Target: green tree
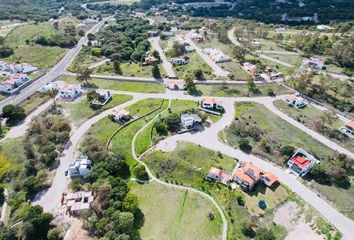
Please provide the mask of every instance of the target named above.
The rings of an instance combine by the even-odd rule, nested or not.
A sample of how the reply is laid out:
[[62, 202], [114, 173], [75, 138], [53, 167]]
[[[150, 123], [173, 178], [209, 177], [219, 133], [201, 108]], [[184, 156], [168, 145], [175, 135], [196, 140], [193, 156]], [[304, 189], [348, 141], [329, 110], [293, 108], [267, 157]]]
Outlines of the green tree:
[[204, 75], [202, 70], [201, 69], [197, 69], [194, 71], [195, 79], [199, 80], [203, 80], [204, 79]]
[[120, 64], [120, 62], [116, 60], [114, 60], [113, 63], [113, 70], [115, 74], [121, 75], [123, 74], [122, 71]]
[[274, 234], [271, 230], [264, 228], [260, 228], [256, 231], [256, 235], [255, 239], [258, 240], [276, 240], [276, 238]]
[[187, 90], [190, 92], [195, 92], [196, 90], [196, 86], [194, 82], [194, 77], [195, 77], [193, 73], [187, 72], [184, 76], [185, 85]]
[[89, 85], [89, 81], [91, 80], [91, 75], [93, 71], [93, 70], [87, 67], [82, 68], [78, 69], [77, 76], [77, 80], [80, 82], [85, 82], [86, 85]]
[[15, 105], [10, 105], [12, 104], [4, 106], [3, 111], [3, 117], [8, 119], [7, 120], [6, 123], [12, 126], [15, 125], [21, 121], [26, 117], [25, 111], [22, 107]]
[[147, 172], [144, 166], [140, 165], [136, 167], [135, 167], [133, 171], [135, 176], [138, 178], [136, 179], [147, 181], [145, 180], [149, 180], [149, 177]]
[[160, 70], [157, 64], [154, 64], [152, 68], [152, 74], [154, 78], [161, 78], [161, 75]]
[[125, 198], [123, 202], [123, 210], [129, 212], [130, 212], [134, 214], [139, 210], [138, 204], [138, 200], [137, 196], [131, 193], [128, 193]]
[[245, 138], [241, 138], [238, 142], [239, 147], [241, 151], [246, 152], [248, 153], [252, 151], [252, 147], [249, 143], [249, 140]]

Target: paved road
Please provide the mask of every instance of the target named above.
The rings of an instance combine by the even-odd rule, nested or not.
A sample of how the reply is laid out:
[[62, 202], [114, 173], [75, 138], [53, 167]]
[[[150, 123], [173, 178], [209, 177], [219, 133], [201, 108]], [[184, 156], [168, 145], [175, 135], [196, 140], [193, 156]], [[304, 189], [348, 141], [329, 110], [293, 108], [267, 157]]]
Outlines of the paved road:
[[212, 69], [215, 76], [224, 77], [228, 76], [229, 72], [223, 69], [211, 59], [208, 55], [204, 53], [202, 49], [197, 46], [197, 44], [192, 41], [191, 37], [195, 32], [195, 30], [192, 30], [186, 34], [185, 38], [188, 43], [199, 55]]
[[160, 39], [160, 37], [153, 37], [148, 39], [152, 47], [152, 49], [158, 51], [159, 54], [161, 58], [162, 64], [163, 67], [166, 73], [169, 78], [176, 78], [176, 76], [173, 70], [172, 64], [169, 62], [164, 52], [159, 43]]
[[[285, 62], [263, 54], [259, 54], [259, 57], [269, 61], [271, 61], [284, 66], [288, 67], [292, 67], [294, 66], [290, 64]], [[235, 45], [241, 47], [242, 47], [241, 43], [239, 42], [238, 41], [234, 35], [235, 28], [233, 28], [228, 31], [228, 37], [231, 42]]]
[[[56, 171], [54, 178], [52, 182], [51, 187], [41, 192], [37, 195], [33, 201], [33, 204], [37, 205], [41, 205], [46, 212], [54, 212], [60, 204], [61, 198], [64, 191], [68, 183], [68, 179], [65, 178], [65, 171], [71, 163], [75, 161], [75, 151], [80, 141], [86, 132], [90, 129], [93, 124], [106, 117], [110, 114], [112, 110], [110, 109], [105, 111], [100, 114], [93, 117], [88, 120], [79, 127], [70, 138], [69, 142], [67, 143], [63, 152], [60, 158], [60, 163]], [[124, 108], [137, 102], [143, 99], [138, 97], [133, 97], [133, 99], [118, 106], [119, 108]]]
[[35, 93], [39, 88], [47, 83], [52, 81], [64, 73], [65, 69], [69, 66], [81, 49], [83, 44], [87, 43], [87, 37], [86, 37], [88, 33], [96, 33], [104, 25], [106, 21], [113, 17], [108, 17], [103, 19], [93, 27], [87, 32], [85, 37], [81, 38], [77, 45], [73, 48], [69, 50], [63, 58], [46, 74], [42, 77], [38, 79], [31, 84], [25, 88], [21, 90], [21, 91], [18, 95], [14, 95], [9, 97], [5, 99], [0, 102], [0, 111], [5, 105], [12, 104], [18, 104], [24, 101], [28, 97]]
[[274, 51], [260, 50], [255, 51], [258, 53], [273, 54], [287, 55], [291, 55], [298, 56], [300, 55], [300, 53], [287, 51]]

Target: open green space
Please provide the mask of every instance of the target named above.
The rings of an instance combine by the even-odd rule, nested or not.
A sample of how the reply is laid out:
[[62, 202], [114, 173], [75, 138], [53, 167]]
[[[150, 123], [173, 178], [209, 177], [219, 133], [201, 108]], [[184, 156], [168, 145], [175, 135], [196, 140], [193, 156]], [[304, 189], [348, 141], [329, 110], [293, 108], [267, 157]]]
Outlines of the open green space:
[[[164, 86], [161, 84], [153, 82], [146, 82], [124, 81], [112, 80], [96, 79], [92, 79], [89, 83], [95, 84], [98, 88], [103, 89], [115, 90], [120, 91], [140, 92], [147, 93], [163, 93], [165, 90]], [[63, 81], [70, 84], [77, 84], [79, 83], [74, 76], [65, 76], [65, 75], [58, 78], [58, 81]]]
[[49, 97], [43, 94], [36, 92], [36, 93], [28, 98], [23, 102], [20, 105], [25, 111], [26, 114], [28, 114], [35, 110], [36, 108], [48, 100]]
[[280, 54], [270, 53], [266, 53], [265, 55], [272, 57], [281, 61], [283, 61], [292, 65], [296, 67], [300, 67], [301, 63], [302, 65], [302, 60], [301, 56], [291, 55]]
[[128, 101], [132, 99], [132, 97], [128, 95], [114, 94], [113, 94], [111, 100], [105, 105], [100, 108], [96, 109], [91, 108], [90, 106], [90, 102], [87, 98], [86, 95], [83, 96], [78, 100], [74, 102], [65, 102], [61, 104], [61, 105], [69, 111], [70, 117], [76, 125], [79, 125], [84, 121], [104, 111], [105, 110], [112, 108]]
[[189, 57], [189, 61], [188, 64], [181, 65], [177, 65], [173, 66], [173, 67], [178, 78], [183, 79], [186, 72], [190, 72], [194, 73], [195, 70], [199, 69], [203, 71], [203, 74], [205, 79], [211, 79], [214, 77], [213, 72], [209, 65], [204, 62], [196, 52], [192, 52], [185, 55], [185, 57]]
[[[174, 239], [178, 240], [199, 239], [220, 239], [221, 235], [222, 223], [220, 215], [210, 201], [197, 194], [179, 190], [163, 186], [156, 183], [145, 184], [141, 185], [133, 182], [130, 186], [130, 191], [138, 197], [139, 207], [142, 211], [144, 215], [144, 224], [140, 231], [141, 239], [164, 239], [169, 240]], [[211, 212], [215, 217], [213, 220], [209, 220], [208, 216]]]
[[[14, 139], [8, 139], [1, 142], [0, 143], [0, 177], [5, 176], [9, 173], [13, 174], [21, 169], [23, 164], [26, 160], [25, 150], [23, 146], [23, 138], [18, 138]], [[4, 179], [0, 179], [1, 181]]]
[[[325, 130], [322, 126], [322, 124], [330, 130], [333, 131], [343, 126], [344, 122], [338, 118], [335, 114], [327, 111], [327, 112], [322, 111], [310, 105], [302, 109], [297, 109], [288, 105], [285, 101], [278, 100], [273, 103], [277, 108], [304, 125], [320, 133], [334, 141], [345, 148], [349, 150], [354, 148], [354, 142], [350, 139], [345, 137], [337, 138], [330, 135], [330, 132], [325, 131]], [[334, 119], [332, 119], [328, 123], [328, 119], [327, 115]], [[319, 122], [321, 125], [316, 126]]]
[[[253, 95], [253, 94], [249, 92], [249, 88], [247, 84], [238, 84], [234, 85], [218, 84], [213, 85], [197, 85], [197, 89], [202, 92], [202, 95], [207, 96], [231, 97], [242, 97], [249, 96]], [[256, 85], [257, 87], [261, 92], [260, 96], [264, 96], [268, 95], [268, 92], [271, 91], [278, 95], [288, 94], [289, 90], [282, 86], [276, 83], [270, 83], [268, 84], [260, 84]]]

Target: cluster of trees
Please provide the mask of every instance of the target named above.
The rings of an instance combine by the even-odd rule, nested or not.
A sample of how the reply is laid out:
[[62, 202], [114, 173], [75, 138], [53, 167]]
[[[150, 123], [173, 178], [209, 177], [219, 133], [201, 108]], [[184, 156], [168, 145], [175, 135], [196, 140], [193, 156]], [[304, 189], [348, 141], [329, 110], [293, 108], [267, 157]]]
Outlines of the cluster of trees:
[[5, 58], [10, 56], [14, 53], [13, 49], [6, 46], [5, 43], [5, 38], [1, 36], [0, 37], [0, 58]]
[[[143, 225], [143, 215], [138, 206], [137, 198], [134, 194], [130, 193], [127, 185], [125, 179], [130, 176], [129, 168], [125, 162], [125, 158], [119, 155], [115, 155], [107, 151], [105, 147], [100, 145], [95, 137], [89, 137], [84, 143], [82, 150], [93, 162], [94, 166], [92, 172], [88, 178], [90, 187], [95, 193], [96, 197], [92, 205], [92, 211], [85, 224], [85, 228], [89, 231], [91, 235], [98, 238], [113, 239], [139, 239], [139, 234], [138, 229]], [[142, 178], [145, 173], [139, 169], [139, 174]]]
[[107, 3], [101, 4], [97, 3], [95, 4], [87, 4], [87, 8], [91, 10], [97, 11], [103, 13], [112, 14], [118, 11], [127, 11], [129, 8], [130, 7], [126, 4], [113, 4]]
[[353, 73], [354, 71], [354, 36], [352, 36], [347, 38], [343, 38], [337, 42], [336, 43], [333, 47], [331, 53], [331, 55], [336, 62], [342, 67], [352, 69]]
[[113, 60], [116, 60], [122, 62], [131, 61], [140, 62], [144, 61], [147, 52], [150, 48], [150, 44], [147, 38], [147, 31], [151, 30], [152, 28], [147, 20], [138, 19], [128, 16], [125, 14], [120, 14], [116, 17], [117, 19], [117, 24], [109, 26], [103, 29], [96, 35], [96, 39], [102, 39], [102, 46], [96, 54], [105, 56]]
[[301, 50], [305, 53], [307, 54], [311, 54], [322, 55], [329, 52], [332, 47], [333, 43], [327, 35], [322, 36], [318, 34], [313, 35], [311, 34], [299, 34], [295, 36], [294, 37], [295, 43], [295, 47]]
[[74, 25], [70, 25], [66, 26], [63, 33], [58, 33], [53, 35], [48, 38], [44, 36], [40, 36], [36, 39], [35, 43], [45, 46], [58, 46], [64, 48], [70, 48], [76, 45], [77, 44], [76, 33], [77, 35], [76, 30]]

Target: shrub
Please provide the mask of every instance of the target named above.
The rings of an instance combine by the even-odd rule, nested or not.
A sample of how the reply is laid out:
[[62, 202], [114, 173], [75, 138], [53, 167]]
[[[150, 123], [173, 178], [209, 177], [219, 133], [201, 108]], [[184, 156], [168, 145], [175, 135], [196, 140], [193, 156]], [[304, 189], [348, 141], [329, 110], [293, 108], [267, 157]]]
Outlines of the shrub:
[[15, 125], [21, 121], [26, 117], [25, 111], [22, 107], [14, 105], [6, 105], [3, 109], [3, 117], [6, 118], [7, 118], [7, 124], [11, 125], [11, 126]]
[[244, 152], [247, 152], [248, 153], [252, 151], [252, 146], [249, 145], [249, 140], [245, 138], [241, 138], [238, 142], [240, 150]]
[[256, 235], [255, 239], [258, 240], [276, 240], [276, 238], [274, 234], [271, 230], [264, 228], [260, 228], [256, 231]]
[[296, 149], [292, 146], [286, 145], [288, 146], [284, 146], [280, 149], [282, 150], [280, 151], [282, 155], [286, 157], [290, 157], [294, 154], [295, 150]]
[[134, 175], [140, 180], [149, 180], [149, 177], [147, 172], [144, 166], [141, 165], [137, 166], [134, 170]]

